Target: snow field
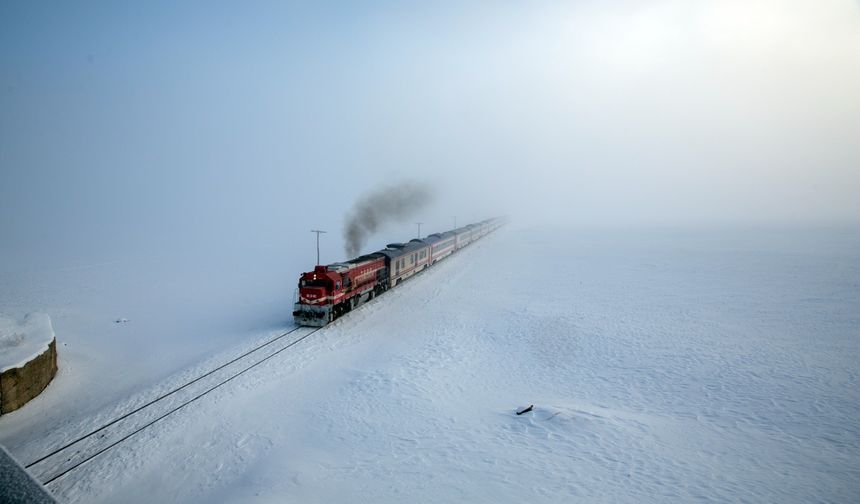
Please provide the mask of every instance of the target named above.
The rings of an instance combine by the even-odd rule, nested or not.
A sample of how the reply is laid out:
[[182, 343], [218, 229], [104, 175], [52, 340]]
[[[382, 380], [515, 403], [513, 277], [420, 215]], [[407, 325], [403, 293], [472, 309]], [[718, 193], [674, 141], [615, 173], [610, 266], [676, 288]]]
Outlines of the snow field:
[[[79, 469], [50, 487], [62, 501], [309, 502], [513, 502], [525, 499], [541, 502], [663, 502], [667, 501], [856, 502], [860, 454], [858, 363], [860, 248], [855, 234], [823, 233], [800, 239], [782, 234], [669, 234], [654, 236], [505, 229], [448, 261], [438, 265]], [[516, 417], [515, 409], [535, 403], [535, 411]], [[210, 362], [230, 360], [222, 353]]]

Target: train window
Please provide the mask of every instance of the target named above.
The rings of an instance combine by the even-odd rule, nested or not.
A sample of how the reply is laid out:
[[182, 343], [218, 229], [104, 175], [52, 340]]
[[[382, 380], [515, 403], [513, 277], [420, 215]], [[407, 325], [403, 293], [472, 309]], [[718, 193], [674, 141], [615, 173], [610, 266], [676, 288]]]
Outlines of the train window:
[[317, 280], [308, 281], [304, 280], [302, 282], [302, 287], [327, 287], [326, 280], [322, 279]]

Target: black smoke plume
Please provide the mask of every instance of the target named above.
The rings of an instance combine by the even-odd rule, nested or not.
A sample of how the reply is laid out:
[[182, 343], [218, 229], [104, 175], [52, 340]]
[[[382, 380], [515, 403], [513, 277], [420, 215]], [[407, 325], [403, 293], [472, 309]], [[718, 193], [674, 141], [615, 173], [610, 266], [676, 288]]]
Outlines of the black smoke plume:
[[358, 255], [368, 237], [388, 223], [406, 220], [433, 200], [433, 192], [430, 186], [413, 182], [405, 182], [399, 184], [378, 189], [364, 196], [356, 202], [346, 221], [343, 232], [347, 257], [353, 257]]

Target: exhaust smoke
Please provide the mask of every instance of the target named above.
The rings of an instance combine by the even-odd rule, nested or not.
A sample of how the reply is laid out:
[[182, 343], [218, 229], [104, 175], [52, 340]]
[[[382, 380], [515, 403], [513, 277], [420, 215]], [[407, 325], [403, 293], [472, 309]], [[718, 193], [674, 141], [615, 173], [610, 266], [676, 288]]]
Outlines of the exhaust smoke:
[[433, 198], [433, 191], [429, 185], [412, 182], [405, 182], [392, 186], [384, 187], [364, 196], [356, 202], [346, 221], [343, 232], [347, 257], [353, 257], [358, 255], [368, 237], [388, 223], [404, 221], [431, 202]]

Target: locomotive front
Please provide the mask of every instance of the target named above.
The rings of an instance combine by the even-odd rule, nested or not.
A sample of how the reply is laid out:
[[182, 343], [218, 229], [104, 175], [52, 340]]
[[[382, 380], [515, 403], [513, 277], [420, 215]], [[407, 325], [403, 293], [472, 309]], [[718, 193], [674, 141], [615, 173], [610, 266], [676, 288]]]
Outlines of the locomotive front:
[[312, 272], [304, 273], [299, 280], [299, 295], [293, 313], [297, 325], [317, 326], [321, 327], [353, 309], [363, 302], [368, 301], [387, 288], [387, 270], [384, 256], [380, 254], [370, 254], [342, 263], [336, 263], [325, 266], [318, 265]]
[[336, 290], [340, 289], [341, 277], [338, 273], [330, 271], [324, 266], [316, 266], [314, 271], [305, 273], [299, 279], [299, 298], [295, 304], [293, 314], [297, 324], [321, 327], [333, 320], [333, 306]]

